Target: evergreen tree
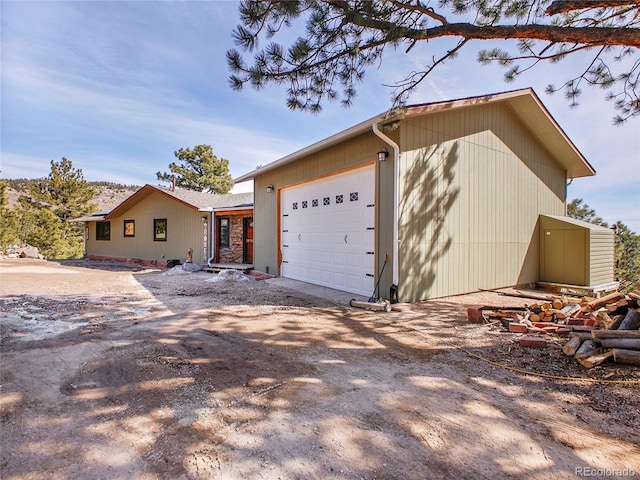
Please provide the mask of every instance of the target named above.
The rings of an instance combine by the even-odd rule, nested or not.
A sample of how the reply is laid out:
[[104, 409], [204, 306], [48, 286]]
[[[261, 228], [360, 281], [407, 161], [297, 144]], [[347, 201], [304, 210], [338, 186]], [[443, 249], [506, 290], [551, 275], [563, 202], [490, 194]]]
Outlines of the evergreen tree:
[[[616, 280], [620, 282], [620, 290], [626, 292], [635, 289], [640, 288], [640, 236], [632, 231], [622, 222], [618, 221], [612, 228], [615, 232], [615, 274]], [[571, 217], [608, 228], [610, 227], [601, 217], [597, 216], [596, 212], [580, 199], [574, 199], [567, 206], [567, 214]]]
[[[395, 0], [391, 1], [321, 0], [245, 0], [239, 3], [240, 23], [232, 34], [240, 50], [232, 49], [227, 52], [231, 88], [240, 90], [246, 83], [258, 90], [270, 84], [287, 84], [288, 108], [316, 112], [321, 109], [321, 102], [339, 99], [348, 107], [356, 96], [356, 87], [368, 69], [380, 67], [385, 51], [403, 49], [406, 55], [414, 55], [416, 67], [390, 85], [393, 89], [392, 105], [399, 108], [430, 73], [456, 56], [463, 49], [468, 49], [474, 41], [502, 40], [505, 47], [478, 51], [478, 59], [482, 64], [494, 63], [506, 68], [505, 80], [510, 81], [542, 62], [558, 62], [570, 56], [583, 65], [576, 67], [576, 77], [565, 79], [559, 87], [548, 85], [548, 93], [563, 89], [572, 106], [576, 105], [582, 86], [598, 86], [607, 90], [607, 98], [618, 112], [615, 121], [621, 123], [630, 117], [640, 115], [640, 63], [638, 59], [640, 15], [640, 3], [636, 0], [552, 0], [530, 1], [510, 0], [491, 2], [484, 0]], [[269, 41], [263, 49], [257, 50], [260, 40]], [[247, 63], [241, 50], [253, 56]], [[285, 44], [274, 41], [275, 37], [285, 38]]]
[[620, 282], [620, 290], [625, 292], [640, 288], [640, 236], [632, 231], [623, 223], [618, 221], [614, 226], [616, 234], [616, 251], [615, 255], [616, 263], [616, 277]]
[[8, 208], [8, 203], [7, 192], [8, 182], [2, 179], [0, 182], [0, 249], [5, 250], [8, 246], [16, 244], [19, 240], [17, 232], [18, 230], [18, 219], [13, 209]]
[[19, 198], [20, 234], [23, 243], [37, 247], [46, 258], [74, 258], [82, 256], [84, 228], [81, 223], [69, 223], [68, 220], [90, 214], [97, 210], [97, 205], [90, 203], [96, 193], [96, 189], [88, 184], [84, 178], [81, 169], [74, 169], [71, 161], [63, 157], [61, 162], [51, 161], [51, 172], [47, 178], [30, 181], [27, 187], [27, 195], [23, 195]]
[[229, 192], [234, 185], [229, 170], [229, 161], [215, 155], [211, 146], [207, 145], [197, 145], [192, 149], [181, 149], [173, 153], [182, 163], [172, 162], [169, 166], [171, 173], [156, 172], [158, 180], [172, 184], [174, 177], [176, 186], [184, 189], [210, 193], [225, 194]]
[[591, 223], [602, 226], [608, 228], [609, 226], [602, 218], [597, 216], [595, 211], [585, 204], [582, 199], [573, 199], [567, 206], [567, 212], [568, 216], [573, 218]]

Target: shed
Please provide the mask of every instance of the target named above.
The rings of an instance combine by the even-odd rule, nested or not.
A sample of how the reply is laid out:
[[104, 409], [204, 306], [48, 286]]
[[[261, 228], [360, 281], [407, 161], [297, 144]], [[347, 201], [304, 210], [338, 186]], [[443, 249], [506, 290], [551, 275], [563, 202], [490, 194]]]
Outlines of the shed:
[[615, 234], [613, 230], [587, 222], [567, 217], [548, 215], [540, 215], [540, 244], [541, 248], [540, 259], [540, 281], [586, 287], [591, 288], [612, 283], [615, 278], [614, 266], [615, 254]]

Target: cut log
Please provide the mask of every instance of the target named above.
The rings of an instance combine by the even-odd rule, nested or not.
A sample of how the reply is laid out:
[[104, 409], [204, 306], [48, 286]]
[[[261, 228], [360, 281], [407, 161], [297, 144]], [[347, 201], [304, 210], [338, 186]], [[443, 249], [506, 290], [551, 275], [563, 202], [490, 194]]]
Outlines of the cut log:
[[583, 366], [587, 368], [592, 368], [605, 362], [614, 356], [613, 350], [610, 350], [605, 352], [596, 354], [585, 358], [578, 358], [577, 361]]
[[587, 303], [587, 306], [593, 311], [597, 310], [606, 305], [610, 303], [614, 303], [623, 298], [624, 298], [624, 294], [619, 292], [613, 292], [613, 293], [606, 295], [603, 297], [594, 300]]
[[636, 365], [640, 366], [640, 352], [638, 351], [622, 349], [613, 349], [614, 362], [623, 364]]
[[609, 330], [615, 323], [617, 321], [610, 317], [606, 311], [600, 310], [597, 314], [595, 324], [594, 326], [598, 327], [604, 330]]
[[618, 328], [620, 330], [638, 330], [640, 327], [640, 312], [633, 310], [629, 310]]
[[606, 305], [606, 307], [607, 311], [611, 313], [614, 312], [619, 309], [626, 307], [628, 307], [632, 301], [628, 299], [624, 298], [622, 299], [617, 301], [617, 302]]
[[577, 351], [585, 340], [589, 340], [591, 338], [590, 334], [586, 333], [571, 333], [568, 341], [563, 347], [563, 353], [568, 356], [574, 356]]
[[563, 308], [564, 306], [563, 302], [562, 301], [558, 299], [554, 299], [552, 302], [552, 305], [553, 309], [559, 310]]
[[636, 300], [640, 300], [640, 290], [634, 290], [636, 291], [629, 292], [627, 295], [631, 298]]
[[570, 303], [562, 308], [561, 311], [565, 316], [565, 317], [569, 317], [580, 312], [581, 308], [580, 304], [574, 303]]
[[610, 339], [619, 338], [640, 339], [640, 331], [636, 330], [592, 330], [591, 333], [593, 340]]
[[577, 360], [583, 359], [591, 356], [600, 353], [597, 347], [595, 342], [592, 340], [586, 340], [582, 342], [579, 348], [574, 355], [574, 358]]
[[618, 338], [616, 339], [604, 339], [598, 340], [602, 347], [607, 348], [618, 348], [632, 350], [640, 350], [640, 338], [636, 339], [626, 338]]

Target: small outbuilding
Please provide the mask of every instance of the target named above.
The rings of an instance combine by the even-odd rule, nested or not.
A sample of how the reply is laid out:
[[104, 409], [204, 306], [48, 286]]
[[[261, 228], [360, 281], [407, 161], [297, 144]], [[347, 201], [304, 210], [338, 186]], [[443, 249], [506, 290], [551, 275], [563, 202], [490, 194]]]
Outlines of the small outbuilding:
[[85, 222], [85, 257], [104, 260], [108, 259], [164, 266], [168, 264], [190, 262], [205, 265], [209, 263], [241, 264], [252, 268], [253, 250], [253, 193], [223, 195], [146, 185], [110, 211], [92, 215], [72, 220], [78, 222]]
[[371, 297], [379, 280], [377, 296], [402, 301], [414, 301], [506, 286], [530, 284], [541, 279], [541, 214], [556, 218], [565, 216], [568, 180], [596, 173], [531, 89], [410, 106], [395, 116], [379, 115], [235, 179], [236, 182], [254, 181], [255, 250], [253, 262], [257, 270]]
[[541, 246], [540, 265], [540, 281], [573, 286], [584, 286], [597, 289], [614, 283], [615, 277], [614, 267], [615, 263], [615, 232], [608, 228], [571, 218], [558, 216], [540, 215]]

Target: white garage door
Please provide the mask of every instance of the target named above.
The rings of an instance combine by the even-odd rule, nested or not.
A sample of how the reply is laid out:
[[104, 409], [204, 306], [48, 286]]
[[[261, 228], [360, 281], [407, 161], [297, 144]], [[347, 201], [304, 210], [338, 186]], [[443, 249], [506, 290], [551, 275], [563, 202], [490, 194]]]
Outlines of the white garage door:
[[368, 166], [318, 180], [283, 189], [281, 196], [281, 247], [282, 255], [281, 276], [367, 296], [372, 296], [374, 285], [374, 223], [375, 173], [374, 166]]

